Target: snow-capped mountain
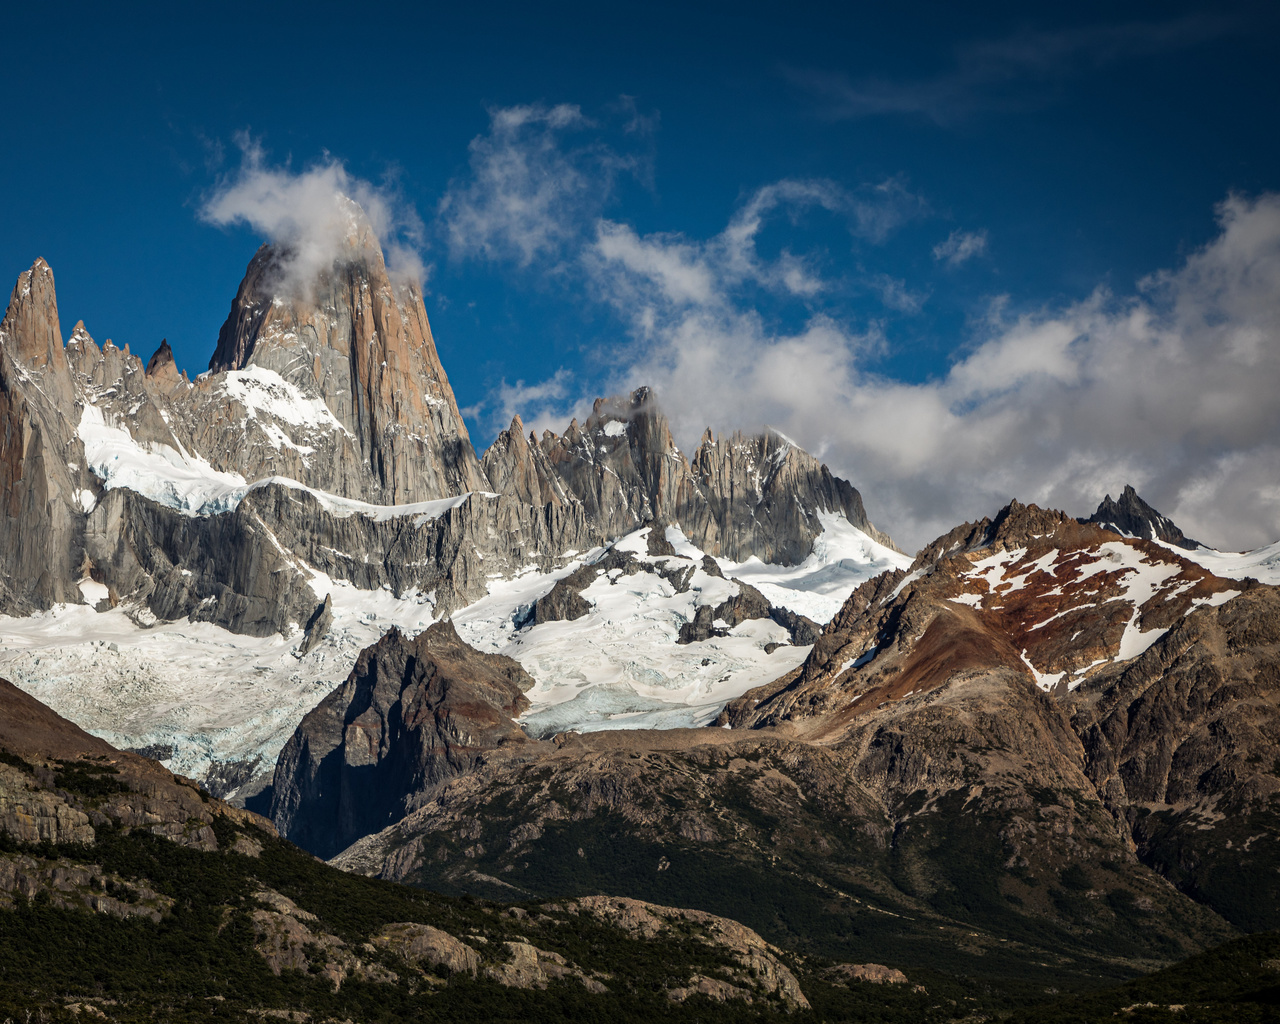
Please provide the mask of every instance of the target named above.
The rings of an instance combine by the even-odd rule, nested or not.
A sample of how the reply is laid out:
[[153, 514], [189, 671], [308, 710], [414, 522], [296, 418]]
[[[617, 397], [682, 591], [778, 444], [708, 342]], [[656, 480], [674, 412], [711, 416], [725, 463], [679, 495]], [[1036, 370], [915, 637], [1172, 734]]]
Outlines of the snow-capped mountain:
[[[586, 423], [535, 438], [516, 420], [478, 460], [434, 344], [419, 290], [392, 282], [369, 225], [354, 203], [344, 252], [312, 281], [291, 281], [289, 252], [265, 246], [252, 258], [205, 373], [190, 381], [163, 342], [147, 362], [108, 341], [99, 346], [80, 321], [64, 344], [52, 270], [41, 259], [19, 278], [0, 328], [0, 490], [5, 498], [0, 546], [0, 669], [60, 711], [122, 745], [168, 753], [167, 762], [227, 792], [265, 771], [301, 714], [348, 673], [357, 653], [393, 624], [411, 633], [452, 614], [461, 633], [483, 650], [511, 649], [538, 681], [529, 728], [590, 727], [632, 715], [636, 724], [703, 721], [719, 704], [801, 657], [795, 628], [777, 623], [706, 624], [706, 637], [688, 646], [674, 642], [703, 606], [718, 607], [738, 582], [758, 589], [764, 603], [821, 625], [861, 580], [905, 559], [867, 518], [859, 492], [778, 432], [703, 439], [691, 460], [680, 451], [650, 390], [598, 401]], [[581, 621], [537, 624], [521, 617], [565, 577], [626, 551], [643, 530], [679, 546], [662, 557], [697, 565], [684, 588], [659, 599], [661, 568], [637, 553], [623, 579], [611, 578], [608, 598], [586, 587]], [[728, 581], [704, 570], [718, 558]]]

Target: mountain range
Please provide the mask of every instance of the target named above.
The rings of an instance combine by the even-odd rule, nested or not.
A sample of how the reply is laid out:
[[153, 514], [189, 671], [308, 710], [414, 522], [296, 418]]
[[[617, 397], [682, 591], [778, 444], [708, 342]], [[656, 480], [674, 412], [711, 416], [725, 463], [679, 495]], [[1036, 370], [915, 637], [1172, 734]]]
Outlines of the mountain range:
[[[747, 1003], [789, 1015], [905, 971], [1050, 986], [1118, 980], [1280, 925], [1280, 544], [1244, 554], [1217, 552], [1191, 540], [1129, 487], [1085, 518], [1012, 501], [992, 518], [962, 524], [909, 557], [868, 520], [860, 491], [777, 431], [704, 437], [686, 457], [651, 389], [597, 400], [586, 420], [535, 437], [518, 418], [477, 456], [435, 347], [419, 288], [392, 279], [364, 214], [352, 203], [343, 251], [313, 281], [295, 282], [288, 249], [264, 245], [251, 260], [204, 374], [189, 380], [164, 342], [147, 361], [76, 326], [64, 342], [51, 269], [41, 260], [19, 277], [0, 328], [0, 674], [5, 675], [0, 825], [20, 848], [0, 848], [0, 889], [159, 924], [178, 912], [166, 880], [69, 865], [69, 850], [143, 834], [211, 855], [302, 847], [351, 875], [518, 905], [514, 921], [591, 917], [622, 945], [684, 928], [721, 968], [698, 961], [661, 989], [667, 1002]], [[406, 963], [449, 964], [444, 976], [536, 979], [604, 999], [618, 973], [525, 931], [472, 940], [424, 917], [382, 917], [361, 931], [248, 874], [242, 929], [268, 972], [309, 971], [340, 987], [403, 981]]]

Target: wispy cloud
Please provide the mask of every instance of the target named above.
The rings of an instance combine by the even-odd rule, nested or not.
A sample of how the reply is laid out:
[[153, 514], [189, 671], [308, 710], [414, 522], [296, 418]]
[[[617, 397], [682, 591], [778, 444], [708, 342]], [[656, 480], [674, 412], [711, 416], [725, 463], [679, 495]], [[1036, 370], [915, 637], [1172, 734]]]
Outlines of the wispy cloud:
[[935, 260], [944, 261], [950, 266], [958, 266], [977, 256], [985, 254], [987, 247], [988, 237], [985, 229], [975, 232], [968, 232], [956, 229], [943, 241], [934, 246], [932, 252]]
[[1195, 14], [1163, 21], [1097, 25], [1054, 31], [1026, 29], [1001, 38], [966, 42], [957, 47], [952, 68], [931, 77], [902, 81], [870, 76], [854, 80], [842, 73], [811, 69], [789, 69], [785, 72], [792, 82], [816, 96], [823, 115], [838, 119], [897, 114], [920, 115], [940, 123], [956, 122], [981, 110], [1020, 108], [1044, 102], [1064, 79], [1096, 68], [1149, 55], [1186, 49], [1237, 28], [1237, 19], [1218, 14]]
[[[536, 259], [555, 255], [604, 210], [620, 173], [646, 177], [646, 158], [642, 153], [626, 152], [605, 143], [591, 130], [599, 126], [575, 105], [531, 105], [490, 109], [490, 131], [470, 142], [469, 173], [451, 183], [436, 212], [453, 256], [513, 261], [526, 267]], [[633, 139], [644, 136], [653, 122], [637, 112], [633, 103], [623, 103], [618, 111], [625, 115], [624, 133]]]
[[[1217, 544], [1248, 546], [1280, 537], [1280, 336], [1280, 195], [1230, 196], [1218, 207], [1219, 235], [1172, 269], [1153, 274], [1122, 295], [1100, 288], [1085, 301], [1014, 316], [996, 299], [944, 376], [917, 384], [877, 374], [878, 359], [893, 343], [876, 314], [853, 320], [828, 298], [839, 287], [878, 294], [884, 307], [910, 312], [928, 297], [921, 285], [874, 270], [833, 276], [820, 256], [798, 248], [759, 246], [763, 232], [816, 214], [837, 218], [864, 255], [908, 218], [921, 215], [922, 204], [899, 181], [852, 190], [830, 181], [788, 179], [750, 192], [720, 231], [704, 239], [670, 231], [645, 233], [583, 201], [566, 214], [577, 227], [548, 245], [561, 279], [587, 302], [612, 308], [624, 326], [619, 341], [596, 352], [605, 379], [572, 378], [562, 370], [544, 382], [502, 384], [487, 401], [492, 415], [558, 426], [589, 399], [587, 387], [617, 391], [647, 383], [656, 387], [682, 445], [692, 446], [705, 426], [724, 431], [772, 424], [795, 438], [862, 489], [872, 513], [908, 548], [927, 541], [959, 521], [992, 513], [1013, 496], [1083, 514], [1129, 481], [1192, 535]], [[936, 247], [936, 261], [962, 263], [983, 251], [984, 233], [957, 231]], [[794, 313], [781, 322], [765, 315], [767, 299], [784, 301]], [[512, 244], [504, 257], [519, 266], [523, 250]]]
[[572, 370], [561, 367], [550, 378], [530, 384], [518, 379], [514, 384], [503, 380], [480, 402], [460, 410], [465, 417], [480, 420], [494, 432], [508, 427], [516, 415], [520, 415], [527, 429], [539, 434], [544, 429], [560, 431], [579, 406], [589, 406], [589, 402], [574, 393], [575, 378]]
[[389, 272], [396, 279], [421, 285], [427, 273], [421, 255], [424, 227], [414, 207], [390, 184], [378, 186], [350, 174], [341, 162], [329, 157], [303, 170], [295, 171], [287, 164], [271, 165], [260, 142], [243, 133], [236, 140], [241, 152], [240, 167], [219, 182], [200, 207], [199, 216], [208, 223], [220, 226], [246, 224], [281, 249], [280, 278], [275, 285], [283, 293], [309, 290], [318, 275], [342, 257], [363, 220], [382, 244]]

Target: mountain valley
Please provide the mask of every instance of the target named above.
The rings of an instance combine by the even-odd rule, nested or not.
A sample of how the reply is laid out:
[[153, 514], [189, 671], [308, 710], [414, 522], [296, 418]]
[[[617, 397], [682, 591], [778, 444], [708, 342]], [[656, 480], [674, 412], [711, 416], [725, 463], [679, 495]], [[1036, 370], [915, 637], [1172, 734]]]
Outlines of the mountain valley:
[[[343, 254], [308, 283], [290, 279], [290, 252], [266, 245], [251, 260], [204, 374], [189, 380], [164, 342], [147, 362], [76, 325], [64, 344], [51, 268], [40, 259], [16, 282], [0, 335], [0, 819], [0, 1012], [36, 1005], [55, 1018], [389, 1020], [427, 1013], [458, 1020], [600, 1015], [613, 1019], [1110, 1019], [1134, 992], [1195, 989], [1206, 1020], [1275, 1012], [1280, 891], [1280, 544], [1238, 554], [1200, 546], [1129, 487], [1085, 518], [1016, 501], [907, 555], [869, 519], [859, 490], [778, 431], [705, 435], [687, 457], [650, 388], [597, 400], [586, 419], [536, 437], [519, 418], [477, 454], [434, 344], [420, 288], [392, 279], [367, 217], [350, 202]], [[1234, 986], [1220, 1004], [1193, 981], [1217, 955]], [[43, 980], [36, 966], [72, 934], [82, 950]]]

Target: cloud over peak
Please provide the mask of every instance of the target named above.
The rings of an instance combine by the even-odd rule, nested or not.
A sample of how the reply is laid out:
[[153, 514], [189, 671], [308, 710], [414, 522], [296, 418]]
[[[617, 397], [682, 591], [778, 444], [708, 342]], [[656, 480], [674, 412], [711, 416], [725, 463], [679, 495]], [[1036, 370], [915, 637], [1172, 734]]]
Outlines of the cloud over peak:
[[286, 165], [271, 166], [259, 142], [243, 135], [237, 139], [241, 152], [241, 163], [235, 172], [222, 180], [201, 205], [199, 215], [205, 222], [219, 226], [247, 225], [281, 250], [283, 274], [276, 287], [283, 293], [306, 293], [319, 275], [347, 253], [352, 245], [374, 240], [384, 248], [388, 269], [395, 280], [421, 285], [426, 273], [419, 251], [422, 243], [422, 224], [415, 210], [391, 187], [379, 187], [350, 174], [342, 163], [330, 157], [296, 173]]

